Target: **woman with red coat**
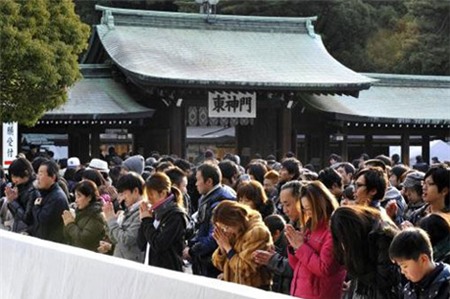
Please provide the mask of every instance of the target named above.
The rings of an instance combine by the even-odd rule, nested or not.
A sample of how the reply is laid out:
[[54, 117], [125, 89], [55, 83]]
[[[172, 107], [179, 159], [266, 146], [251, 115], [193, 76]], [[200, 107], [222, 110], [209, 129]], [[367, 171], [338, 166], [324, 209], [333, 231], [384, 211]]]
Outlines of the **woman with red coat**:
[[333, 252], [333, 242], [329, 222], [332, 213], [338, 206], [338, 202], [326, 187], [319, 181], [309, 182], [300, 188], [298, 197], [297, 208], [301, 211], [300, 218], [301, 231], [295, 230], [293, 226], [289, 224], [286, 227], [286, 236], [289, 242], [288, 253], [289, 263], [294, 270], [294, 274], [291, 286], [291, 295], [297, 297], [308, 299], [340, 299], [342, 294], [342, 287], [346, 272], [334, 257]]

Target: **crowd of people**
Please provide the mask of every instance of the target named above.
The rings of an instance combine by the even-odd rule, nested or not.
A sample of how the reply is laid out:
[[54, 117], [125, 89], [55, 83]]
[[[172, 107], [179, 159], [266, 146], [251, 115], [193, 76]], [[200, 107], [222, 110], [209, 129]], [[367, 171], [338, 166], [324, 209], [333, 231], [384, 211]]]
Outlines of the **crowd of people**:
[[37, 157], [30, 161], [20, 154], [10, 165], [7, 171], [0, 170], [0, 228], [46, 240], [70, 245], [157, 267], [204, 276], [302, 298], [381, 298], [450, 298], [450, 164], [437, 162], [429, 166], [422, 161], [415, 168], [401, 163], [399, 157], [380, 155], [371, 159], [366, 155], [350, 163], [335, 154], [331, 155], [327, 167], [318, 171], [310, 164], [304, 165], [291, 153], [278, 162], [272, 154], [267, 159], [255, 158], [247, 165], [241, 165], [238, 155], [227, 154], [219, 161], [209, 149], [202, 162], [194, 165], [183, 159], [154, 153], [146, 159], [140, 155], [133, 155], [123, 159], [95, 158], [84, 164], [76, 157], [68, 158], [66, 165], [60, 165], [50, 158]]

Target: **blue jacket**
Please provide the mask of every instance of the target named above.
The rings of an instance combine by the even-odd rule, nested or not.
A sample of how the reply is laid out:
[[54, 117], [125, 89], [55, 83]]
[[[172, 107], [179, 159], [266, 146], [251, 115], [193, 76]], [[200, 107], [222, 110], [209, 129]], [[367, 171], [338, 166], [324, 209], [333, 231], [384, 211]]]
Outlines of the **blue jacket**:
[[448, 299], [450, 295], [450, 265], [442, 263], [438, 263], [435, 269], [429, 274], [423, 278], [420, 282], [416, 283], [408, 282], [405, 286], [403, 292], [403, 299], [423, 299], [427, 298], [440, 299]]
[[234, 190], [228, 187], [222, 186], [218, 186], [205, 196], [202, 196], [199, 201], [198, 216], [196, 226], [196, 232], [193, 238], [189, 242], [189, 253], [192, 258], [193, 270], [194, 274], [198, 274], [210, 277], [216, 277], [218, 273], [212, 265], [211, 257], [217, 246], [217, 244], [213, 238], [212, 235], [214, 227], [211, 222], [212, 214], [213, 209], [223, 200], [236, 200], [236, 194]]

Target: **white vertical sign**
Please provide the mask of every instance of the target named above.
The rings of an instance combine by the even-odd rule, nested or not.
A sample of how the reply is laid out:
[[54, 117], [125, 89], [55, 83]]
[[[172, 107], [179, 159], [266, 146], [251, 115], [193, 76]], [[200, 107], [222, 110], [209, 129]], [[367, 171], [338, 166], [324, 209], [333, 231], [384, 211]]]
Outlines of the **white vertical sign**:
[[9, 168], [9, 166], [16, 157], [18, 153], [18, 128], [17, 121], [13, 123], [3, 123], [3, 141], [2, 145], [3, 159], [2, 158], [3, 164], [3, 168], [5, 169]]
[[256, 92], [208, 92], [208, 116], [211, 117], [236, 118], [256, 118]]

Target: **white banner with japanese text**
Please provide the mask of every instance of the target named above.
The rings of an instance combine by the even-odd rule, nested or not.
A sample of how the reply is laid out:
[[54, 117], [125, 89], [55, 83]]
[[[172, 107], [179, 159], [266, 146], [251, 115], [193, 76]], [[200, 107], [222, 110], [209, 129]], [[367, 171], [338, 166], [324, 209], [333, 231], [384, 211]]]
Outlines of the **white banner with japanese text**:
[[3, 154], [2, 159], [3, 163], [3, 168], [5, 169], [9, 168], [9, 166], [16, 157], [18, 153], [18, 125], [16, 121], [12, 123], [2, 123], [3, 131], [3, 135], [2, 150]]
[[256, 92], [208, 92], [208, 117], [231, 118], [256, 118]]

